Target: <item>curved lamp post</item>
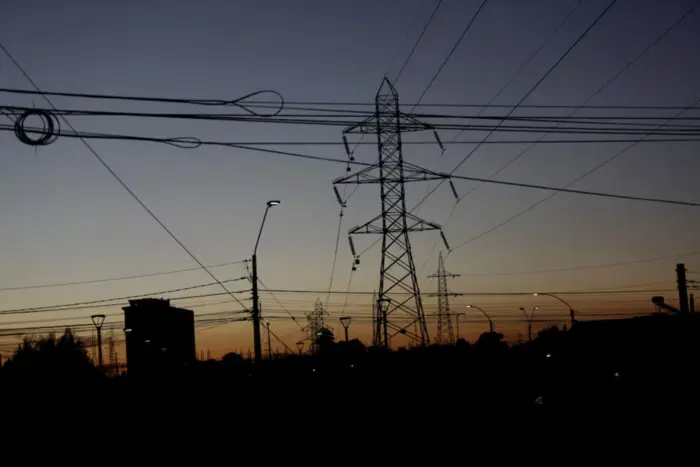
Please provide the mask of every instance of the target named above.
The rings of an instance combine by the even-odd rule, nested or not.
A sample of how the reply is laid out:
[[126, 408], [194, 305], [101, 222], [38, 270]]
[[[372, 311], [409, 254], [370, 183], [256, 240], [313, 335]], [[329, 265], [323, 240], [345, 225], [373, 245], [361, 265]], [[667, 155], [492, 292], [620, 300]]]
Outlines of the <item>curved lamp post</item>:
[[348, 316], [344, 316], [339, 318], [339, 320], [344, 329], [345, 337], [345, 342], [349, 342], [349, 327], [352, 319], [353, 318]]
[[456, 313], [456, 340], [458, 341], [460, 338], [460, 333], [459, 320], [460, 316], [466, 316], [466, 314], [464, 313]]
[[547, 296], [555, 299], [566, 305], [569, 310], [570, 318], [570, 322], [571, 326], [573, 326], [575, 313], [573, 307], [566, 301], [560, 297], [553, 294], [547, 293], [535, 293], [532, 295], [537, 296]]
[[259, 298], [258, 289], [257, 258], [257, 250], [258, 246], [269, 209], [280, 204], [280, 200], [269, 200], [267, 204], [262, 221], [253, 252], [252, 259], [252, 283], [253, 307], [252, 316], [254, 328], [254, 342], [255, 362], [260, 363], [262, 359], [261, 327], [260, 318]]
[[100, 370], [104, 369], [103, 368], [103, 363], [102, 340], [101, 333], [102, 327], [106, 317], [104, 314], [95, 314], [91, 315], [91, 319], [97, 331], [98, 360]]
[[477, 306], [471, 305], [466, 305], [467, 308], [473, 308], [480, 311], [487, 319], [489, 324], [489, 332], [493, 333], [494, 329], [493, 322], [489, 315], [481, 308]]
[[527, 320], [528, 326], [528, 340], [531, 341], [532, 339], [532, 320], [534, 316], [535, 311], [539, 309], [539, 307], [534, 305], [532, 311], [530, 315], [529, 316], [523, 307], [519, 308], [524, 313]]

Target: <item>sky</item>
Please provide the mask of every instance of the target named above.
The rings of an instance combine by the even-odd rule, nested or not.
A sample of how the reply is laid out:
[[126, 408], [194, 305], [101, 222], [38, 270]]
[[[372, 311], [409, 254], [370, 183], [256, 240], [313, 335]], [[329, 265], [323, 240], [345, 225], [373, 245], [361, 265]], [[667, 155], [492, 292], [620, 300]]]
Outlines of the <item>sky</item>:
[[[71, 0], [58, 3], [39, 0], [4, 4], [0, 24], [0, 41], [43, 91], [193, 98], [233, 99], [258, 90], [275, 89], [286, 101], [371, 103], [384, 76], [394, 80], [436, 4], [433, 0], [278, 0], [126, 1], [110, 4]], [[262, 308], [275, 333], [291, 347], [303, 336], [287, 312], [301, 319], [319, 297], [329, 313], [328, 320], [340, 336], [339, 315], [354, 314], [350, 335], [369, 341], [371, 295], [317, 292], [370, 292], [378, 288], [380, 250], [377, 246], [365, 253], [349, 285], [352, 261], [346, 230], [379, 214], [380, 203], [377, 186], [361, 186], [348, 202], [342, 220], [337, 260], [333, 269], [340, 212], [331, 181], [345, 174], [345, 165], [220, 147], [186, 150], [153, 143], [102, 140], [89, 142], [109, 166], [205, 266], [249, 259], [268, 199], [283, 201], [269, 213], [258, 252], [260, 279], [269, 290], [312, 290], [308, 293], [261, 293]], [[78, 140], [63, 138], [38, 149], [21, 144], [11, 132], [0, 132], [0, 309], [10, 310], [145, 294], [211, 283], [204, 270], [70, 286], [22, 288], [197, 268], [197, 263], [162, 229]], [[509, 223], [445, 255], [446, 268], [460, 276], [450, 280], [450, 290], [461, 294], [674, 289], [676, 262], [685, 262], [689, 272], [700, 271], [696, 208], [561, 193]], [[493, 103], [514, 106], [574, 42], [610, 2], [606, 0], [585, 0], [550, 40], [555, 29], [578, 4], [575, 0], [489, 0], [422, 100], [423, 104], [484, 104], [491, 101], [540, 44], [547, 43]], [[697, 2], [684, 0], [619, 0], [523, 103], [579, 106]], [[689, 106], [699, 99], [700, 11], [692, 14], [587, 104]], [[641, 143], [575, 184], [573, 188], [700, 202], [698, 143]], [[476, 189], [457, 204], [447, 184], [436, 191], [417, 212], [423, 218], [441, 224], [452, 247], [473, 239], [550, 194], [546, 191], [455, 181], [460, 196]], [[165, 137], [184, 136], [230, 141], [342, 141], [342, 128], [233, 122], [201, 122], [110, 117], [70, 117], [77, 130]], [[404, 104], [416, 103], [480, 4], [477, 0], [444, 0], [395, 85]], [[557, 186], [566, 185], [625, 147], [621, 144], [570, 144], [538, 144], [497, 175], [496, 179]], [[499, 330], [513, 340], [526, 331], [519, 307], [567, 319], [568, 313], [561, 303], [544, 297], [463, 295], [451, 298], [452, 312], [462, 312], [460, 336], [472, 339], [487, 328], [483, 319], [464, 308], [469, 302], [490, 311]], [[603, 312], [650, 312], [650, 292], [634, 294], [562, 294], [583, 317]], [[487, 179], [529, 145], [485, 143], [455, 173]], [[251, 346], [251, 325], [244, 322], [198, 329], [196, 345], [217, 355]], [[404, 159], [432, 170], [451, 171], [475, 145], [449, 144], [443, 154], [436, 145], [405, 145]], [[434, 292], [440, 237], [435, 231], [411, 235], [422, 293]], [[0, 315], [2, 328], [87, 322], [95, 309]], [[183, 111], [181, 106], [52, 97], [57, 108], [160, 112]], [[222, 292], [218, 286], [161, 295], [200, 314], [242, 308], [220, 296], [177, 301], [175, 297]], [[0, 88], [31, 89], [31, 85], [6, 55], [0, 52]], [[271, 148], [344, 160], [343, 145], [275, 146]], [[1, 93], [0, 106], [47, 106], [41, 97]], [[221, 281], [246, 276], [243, 263], [211, 269]], [[441, 141], [483, 139], [485, 132], [440, 131]], [[434, 184], [408, 184], [407, 205], [414, 206]], [[474, 115], [479, 109], [423, 106], [420, 112]], [[376, 146], [362, 144], [356, 152], [357, 161], [376, 162]], [[121, 305], [98, 308], [118, 324]], [[426, 314], [438, 309], [434, 297], [424, 297]], [[356, 238], [358, 251], [372, 244], [372, 237]], [[230, 283], [231, 290], [248, 290], [246, 280]], [[405, 137], [409, 141], [433, 139], [429, 133]], [[518, 109], [516, 115], [544, 115], [532, 109]], [[582, 110], [575, 115], [600, 115], [600, 111]], [[484, 115], [503, 114], [503, 109], [488, 109]], [[250, 307], [249, 292], [237, 296]], [[13, 339], [2, 338], [6, 354]], [[676, 294], [665, 292], [668, 301], [673, 304]]]

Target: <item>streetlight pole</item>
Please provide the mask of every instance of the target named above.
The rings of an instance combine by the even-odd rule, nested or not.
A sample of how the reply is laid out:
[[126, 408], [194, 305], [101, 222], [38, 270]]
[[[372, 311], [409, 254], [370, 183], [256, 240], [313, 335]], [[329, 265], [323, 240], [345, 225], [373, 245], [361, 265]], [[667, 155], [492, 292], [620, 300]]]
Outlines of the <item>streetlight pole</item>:
[[344, 316], [339, 318], [339, 320], [344, 329], [345, 337], [345, 342], [349, 342], [349, 328], [351, 321], [352, 318], [348, 316]]
[[457, 313], [456, 316], [456, 340], [458, 341], [460, 338], [460, 333], [459, 318], [460, 316], [464, 316], [467, 314], [463, 313]]
[[532, 312], [528, 317], [528, 315], [524, 308], [522, 307], [519, 309], [525, 314], [528, 325], [528, 340], [531, 341], [532, 339], [532, 319], [534, 315], [534, 312], [540, 307], [536, 306], [533, 306]]
[[465, 307], [469, 308], [473, 308], [480, 311], [487, 319], [489, 324], [489, 332], [492, 333], [494, 332], [494, 328], [492, 319], [490, 317], [482, 308], [472, 305], [468, 305]]
[[98, 364], [101, 371], [103, 368], [103, 359], [102, 344], [101, 331], [105, 318], [105, 314], [96, 314], [91, 316], [91, 319], [97, 331], [98, 356]]
[[535, 293], [532, 295], [537, 296], [547, 296], [555, 299], [566, 305], [569, 310], [570, 318], [570, 325], [573, 327], [575, 320], [575, 313], [573, 307], [566, 301], [560, 297], [557, 296], [549, 293]]
[[[271, 207], [281, 204], [279, 200], [272, 200], [267, 202], [267, 204], [253, 252], [252, 259], [252, 283], [253, 307], [252, 316], [254, 331], [254, 344], [255, 362], [260, 363], [262, 359], [261, 326], [261, 320], [259, 304], [258, 279], [257, 266], [257, 249], [268, 212]], [[269, 325], [268, 327], [268, 335], [269, 333]]]

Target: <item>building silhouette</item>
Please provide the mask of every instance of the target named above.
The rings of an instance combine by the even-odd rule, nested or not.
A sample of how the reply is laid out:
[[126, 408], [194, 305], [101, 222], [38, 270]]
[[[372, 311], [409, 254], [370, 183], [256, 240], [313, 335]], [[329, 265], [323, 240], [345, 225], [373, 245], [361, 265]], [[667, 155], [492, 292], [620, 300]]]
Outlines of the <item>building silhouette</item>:
[[156, 374], [165, 371], [176, 369], [194, 362], [196, 358], [194, 323], [194, 314], [192, 310], [183, 309], [170, 306], [169, 300], [164, 299], [147, 298], [129, 301], [129, 306], [123, 308], [124, 312], [127, 362], [127, 374], [137, 377]]

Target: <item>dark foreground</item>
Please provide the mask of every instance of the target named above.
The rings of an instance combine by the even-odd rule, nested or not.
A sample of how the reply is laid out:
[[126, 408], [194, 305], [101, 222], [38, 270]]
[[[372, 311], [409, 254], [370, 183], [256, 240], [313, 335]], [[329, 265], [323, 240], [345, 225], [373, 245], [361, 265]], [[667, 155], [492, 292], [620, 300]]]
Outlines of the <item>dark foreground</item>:
[[662, 315], [618, 321], [579, 323], [569, 332], [549, 330], [530, 343], [512, 347], [501, 341], [497, 335], [483, 335], [478, 344], [422, 348], [393, 352], [340, 343], [314, 357], [291, 356], [263, 362], [260, 369], [250, 362], [231, 355], [223, 361], [202, 362], [172, 371], [140, 377], [108, 378], [75, 362], [28, 360], [25, 366], [6, 364], [0, 375], [0, 389], [5, 402], [4, 420], [17, 420], [39, 414], [66, 412], [85, 423], [149, 430], [162, 426], [178, 430], [213, 429], [221, 424], [244, 431], [259, 423], [277, 435], [315, 428], [320, 434], [341, 427], [384, 427], [388, 436], [397, 429], [405, 434], [420, 426], [427, 437], [435, 433], [429, 428], [499, 424], [503, 426], [591, 426], [608, 428], [644, 422], [684, 423], [700, 414], [697, 396], [700, 383], [700, 336], [697, 318]]

